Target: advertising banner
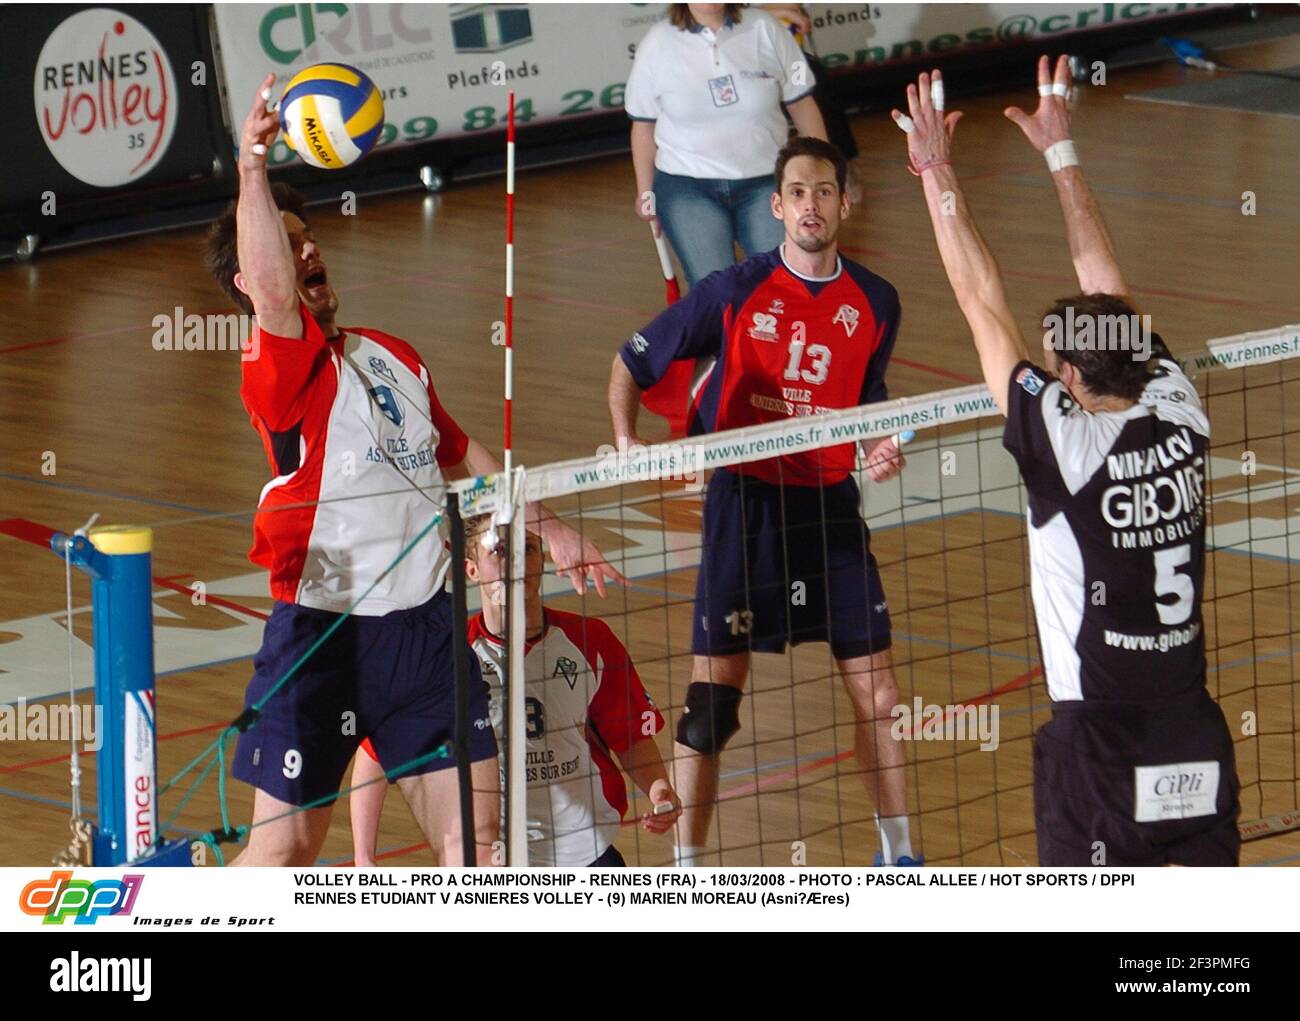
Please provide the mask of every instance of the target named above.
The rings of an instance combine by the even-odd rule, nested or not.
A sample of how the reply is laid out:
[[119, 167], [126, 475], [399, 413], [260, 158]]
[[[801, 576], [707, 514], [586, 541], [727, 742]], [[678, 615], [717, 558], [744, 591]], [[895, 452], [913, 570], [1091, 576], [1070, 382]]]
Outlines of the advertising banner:
[[[624, 89], [638, 41], [667, 14], [664, 4], [316, 4], [217, 4], [215, 18], [233, 124], [238, 126], [259, 82], [273, 70], [281, 86], [298, 71], [315, 62], [338, 61], [365, 71], [383, 92], [387, 123], [379, 145], [392, 146], [502, 129], [508, 89], [516, 90], [518, 124], [561, 120], [622, 110]], [[807, 5], [814, 26], [809, 44], [828, 69], [861, 70], [912, 58], [1120, 24], [1209, 6], [1207, 4], [911, 4]], [[272, 165], [286, 164], [295, 157], [281, 140], [269, 155]]]
[[0, 118], [9, 151], [18, 155], [0, 178], [0, 210], [37, 206], [45, 216], [63, 215], [62, 204], [110, 193], [121, 194], [212, 175], [214, 152], [213, 70], [205, 59], [206, 11], [197, 5], [48, 6], [0, 5], [0, 33], [6, 53], [0, 72]]

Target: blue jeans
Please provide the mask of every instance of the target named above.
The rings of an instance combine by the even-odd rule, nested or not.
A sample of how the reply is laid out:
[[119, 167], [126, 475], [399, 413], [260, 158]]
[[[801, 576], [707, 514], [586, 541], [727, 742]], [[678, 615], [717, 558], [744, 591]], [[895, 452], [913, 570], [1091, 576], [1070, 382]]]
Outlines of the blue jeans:
[[656, 169], [654, 184], [656, 211], [668, 240], [682, 265], [689, 286], [711, 273], [735, 263], [734, 245], [738, 242], [747, 257], [769, 250], [780, 244], [784, 236], [783, 223], [772, 216], [770, 201], [774, 189], [774, 178], [770, 175], [740, 180], [704, 179], [668, 174]]

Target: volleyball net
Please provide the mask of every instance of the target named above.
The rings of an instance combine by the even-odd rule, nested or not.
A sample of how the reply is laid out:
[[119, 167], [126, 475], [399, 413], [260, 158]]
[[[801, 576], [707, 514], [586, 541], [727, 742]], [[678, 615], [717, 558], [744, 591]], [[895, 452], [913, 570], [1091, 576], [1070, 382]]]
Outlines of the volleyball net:
[[[914, 430], [903, 472], [883, 484], [869, 481], [860, 457], [854, 475], [892, 621], [892, 657], [899, 695], [887, 729], [902, 748], [912, 834], [931, 864], [1034, 864], [1031, 736], [1051, 714], [1039, 656], [1027, 562], [1024, 491], [1015, 463], [1002, 446], [1002, 417], [982, 384], [642, 448], [603, 448], [591, 457], [523, 469], [514, 498], [515, 550], [524, 541], [523, 506], [540, 500], [602, 551], [629, 581], [602, 599], [590, 590], [578, 596], [551, 572], [539, 587], [546, 606], [609, 625], [666, 722], [654, 740], [671, 772], [675, 731], [687, 704], [698, 638], [697, 582], [713, 543], [733, 540], [703, 527], [706, 480], [725, 470], [745, 484], [746, 468], [777, 456], [830, 464], [832, 450]], [[1300, 552], [1300, 330], [1284, 327], [1210, 342], [1198, 352], [1178, 351], [1213, 423], [1208, 462], [1208, 534], [1203, 608], [1210, 694], [1221, 704], [1234, 737], [1241, 790], [1241, 833], [1248, 840], [1300, 828], [1295, 635], [1300, 618], [1295, 559]], [[861, 756], [861, 717], [829, 645], [812, 640], [776, 653], [754, 652], [738, 730], [720, 756], [718, 796], [703, 863], [729, 865], [868, 865], [878, 845], [875, 822], [885, 759]], [[832, 566], [799, 574], [807, 546], [843, 541], [842, 521], [794, 520], [787, 502], [780, 565], [749, 563], [744, 573], [782, 591], [796, 636], [799, 598], [809, 589], [837, 587]], [[629, 860], [655, 865], [671, 863], [671, 847], [634, 825], [650, 806], [630, 781], [631, 802], [618, 841]], [[531, 778], [533, 835], [564, 825], [534, 767], [548, 755], [544, 734], [534, 736], [512, 775]], [[563, 670], [537, 650], [526, 652], [526, 627], [510, 636], [518, 683], [551, 683]], [[745, 636], [751, 621], [718, 613], [706, 625], [742, 638], [726, 649], [762, 649], [764, 635]], [[517, 557], [511, 567], [513, 607], [523, 602], [527, 570]], [[737, 533], [757, 527], [741, 515], [732, 524]], [[596, 800], [602, 779], [594, 772], [587, 781]]]
[[[631, 864], [664, 865], [673, 861], [670, 841], [637, 825], [652, 809], [644, 791], [647, 740], [672, 776], [676, 733], [693, 679], [697, 577], [711, 550], [703, 524], [708, 480], [782, 457], [831, 464], [846, 447], [913, 431], [903, 472], [885, 482], [871, 482], [859, 462], [852, 472], [887, 602], [898, 696], [889, 725], [900, 759], [913, 838], [931, 864], [1034, 864], [1031, 736], [1051, 713], [1039, 658], [1027, 564], [1024, 488], [1001, 442], [1002, 420], [984, 386], [969, 386], [637, 449], [602, 448], [591, 456], [451, 484], [448, 507], [434, 507], [414, 543], [446, 530], [465, 555], [454, 558], [451, 585], [463, 600], [471, 638], [460, 684], [489, 681], [501, 751], [502, 840], [508, 864], [539, 863], [564, 844], [569, 855], [596, 857], [612, 842]], [[1178, 351], [1212, 421], [1203, 612], [1211, 694], [1222, 706], [1234, 737], [1242, 794], [1241, 832], [1249, 840], [1300, 829], [1300, 704], [1295, 636], [1300, 619], [1300, 328], [1291, 326], [1211, 342], [1198, 352]], [[881, 791], [880, 758], [863, 757], [861, 717], [828, 644], [807, 640], [778, 653], [754, 651], [737, 731], [720, 756], [717, 798], [703, 865], [868, 865], [878, 845], [875, 817]], [[167, 733], [156, 728], [153, 693], [129, 684], [105, 712], [135, 711], [134, 721], [107, 727], [92, 771], [108, 774], [109, 817], [132, 823], [124, 778], [143, 775], [139, 748], [156, 736], [157, 780], [143, 847], [164, 847], [166, 837], [218, 846], [247, 837], [245, 793], [228, 779], [229, 749], [243, 721], [238, 698], [247, 663], [233, 654], [246, 637], [252, 653], [269, 609], [264, 578], [250, 575], [206, 592], [205, 608], [223, 619], [181, 663], [174, 648], [204, 590], [202, 582], [150, 575], [146, 563], [132, 584], [145, 606], [129, 648], [154, 654], [141, 671], [162, 677], [224, 670], [231, 690], [225, 709], [191, 704], [181, 687], [165, 683], [155, 707]], [[558, 576], [528, 537], [537, 502], [597, 547], [628, 580], [601, 597]], [[783, 522], [776, 556], [798, 563], [846, 522], [842, 509]], [[240, 513], [154, 523], [155, 550], [197, 542], [200, 529], [217, 530], [242, 546], [250, 514]], [[755, 565], [754, 577], [775, 578], [796, 625], [837, 567], [793, 576], [776, 564]], [[762, 650], [765, 638], [740, 613], [708, 621], [734, 648]], [[96, 619], [96, 659], [109, 659], [128, 642]], [[291, 688], [301, 661], [281, 677], [268, 698]], [[389, 778], [422, 765], [384, 763]], [[70, 593], [69, 634], [87, 635], [73, 619]], [[861, 613], [875, 611], [864, 587]], [[455, 741], [438, 753], [456, 759]]]

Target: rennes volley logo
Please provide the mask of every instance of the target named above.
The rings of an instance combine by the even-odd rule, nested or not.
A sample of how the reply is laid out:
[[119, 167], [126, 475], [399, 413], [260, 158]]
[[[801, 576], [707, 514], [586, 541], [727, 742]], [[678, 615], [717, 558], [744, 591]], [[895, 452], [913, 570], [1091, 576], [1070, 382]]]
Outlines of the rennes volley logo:
[[73, 13], [51, 32], [41, 51], [35, 70], [34, 101], [39, 130], [52, 155], [68, 173], [89, 185], [113, 188], [138, 180], [156, 167], [168, 150], [177, 120], [177, 83], [168, 58], [153, 32], [127, 13], [105, 8], [94, 8]]
[[123, 874], [120, 879], [75, 880], [72, 871], [53, 871], [48, 879], [35, 880], [24, 887], [19, 896], [19, 907], [24, 914], [44, 917], [44, 924], [60, 925], [69, 917], [78, 925], [92, 925], [101, 917], [115, 915], [131, 915], [144, 876], [140, 874]]

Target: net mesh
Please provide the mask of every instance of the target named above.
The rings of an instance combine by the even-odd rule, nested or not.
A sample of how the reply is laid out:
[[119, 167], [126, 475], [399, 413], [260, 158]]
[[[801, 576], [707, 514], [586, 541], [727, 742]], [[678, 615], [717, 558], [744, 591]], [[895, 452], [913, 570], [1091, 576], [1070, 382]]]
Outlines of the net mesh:
[[[1014, 462], [1001, 445], [1001, 419], [983, 387], [965, 387], [810, 419], [793, 420], [673, 444], [526, 469], [522, 493], [543, 500], [569, 525], [596, 544], [630, 582], [603, 599], [547, 573], [540, 588], [547, 605], [608, 623], [668, 723], [655, 742], [671, 768], [674, 735], [692, 677], [692, 617], [702, 554], [703, 478], [780, 452], [823, 451], [852, 439], [869, 443], [904, 429], [918, 430], [901, 476], [874, 484], [858, 466], [861, 508], [888, 599], [900, 712], [895, 724], [905, 750], [907, 799], [913, 840], [933, 864], [1034, 864], [1031, 735], [1051, 714], [1040, 663], [1029, 582], [1024, 493]], [[1296, 489], [1300, 332], [1290, 327], [1213, 342], [1185, 362], [1212, 423], [1204, 617], [1210, 689], [1233, 731], [1241, 785], [1242, 830], [1247, 839], [1297, 827], [1298, 777], [1295, 566], [1300, 494]], [[810, 641], [777, 654], [755, 653], [740, 713], [741, 728], [721, 755], [717, 805], [703, 863], [724, 865], [869, 864], [879, 843], [874, 815], [880, 774], [855, 754], [855, 713], [828, 645]], [[631, 783], [632, 804], [617, 841], [629, 861], [653, 865], [671, 862], [671, 847], [634, 826], [649, 804]], [[523, 655], [522, 637], [513, 635], [512, 654]]]
[[[576, 645], [606, 625], [665, 720], [653, 743], [671, 769], [675, 734], [692, 677], [692, 627], [702, 539], [704, 480], [719, 469], [916, 430], [902, 475], [880, 484], [854, 472], [889, 604], [899, 707], [951, 707], [928, 733], [923, 715], [904, 728], [906, 794], [914, 841], [932, 864], [1034, 864], [1031, 736], [1051, 713], [1039, 661], [1027, 562], [1024, 489], [1001, 443], [1001, 420], [984, 387], [966, 387], [658, 447], [621, 459], [611, 453], [517, 471], [514, 550], [503, 588], [455, 566], [472, 612], [510, 591], [514, 626], [494, 668], [520, 682], [505, 688], [518, 698], [518, 741], [504, 742], [503, 775], [534, 778], [531, 800], [520, 782], [504, 798], [505, 820], [520, 822], [510, 863], [521, 864], [547, 828], [596, 854], [610, 837], [631, 864], [662, 865], [672, 861], [671, 842], [636, 825], [650, 804], [626, 774], [646, 711], [626, 693], [603, 708], [595, 735], [582, 712], [554, 716], [548, 686], [586, 692], [611, 662], [607, 645], [586, 660], [549, 645], [528, 665], [539, 632], [524, 613], [523, 596], [534, 581], [547, 608], [578, 615]], [[1300, 541], [1300, 328], [1289, 327], [1213, 342], [1185, 360], [1212, 423], [1204, 606], [1209, 691], [1224, 709], [1234, 739], [1241, 786], [1242, 831], [1246, 839], [1291, 833], [1265, 861], [1293, 858], [1300, 818], [1300, 710], [1295, 641], [1300, 603], [1294, 566]], [[875, 775], [855, 755], [855, 713], [827, 644], [812, 641], [776, 654], [754, 654], [738, 731], [721, 757], [718, 797], [703, 864], [867, 864], [878, 846]], [[160, 738], [164, 830], [210, 842], [247, 835], [247, 791], [224, 783], [234, 732], [167, 688], [162, 709], [181, 728]], [[221, 671], [235, 630], [252, 649], [270, 606], [261, 577], [251, 575], [214, 588], [202, 607], [196, 579], [159, 576], [158, 673], [175, 672], [175, 634], [190, 632], [200, 610], [231, 615], [202, 647], [204, 671]], [[630, 580], [602, 600], [523, 556], [525, 501], [540, 501], [594, 545]], [[625, 784], [630, 807], [612, 828], [558, 811], [551, 787], [569, 781], [580, 800], [615, 802]], [[153, 524], [167, 549], [183, 545], [204, 525], [223, 526], [242, 548], [246, 514], [172, 518]], [[504, 507], [502, 478], [454, 484], [465, 515]], [[574, 746], [594, 749], [576, 777], [564, 772]], [[552, 759], [542, 735], [564, 735], [569, 754]], [[979, 711], [997, 708], [997, 733], [981, 734]], [[427, 525], [434, 528], [442, 512], [431, 503]], [[385, 850], [390, 855], [422, 850], [413, 844]], [[512, 722], [504, 703], [496, 715], [504, 728]], [[89, 638], [89, 613], [74, 628]]]

